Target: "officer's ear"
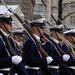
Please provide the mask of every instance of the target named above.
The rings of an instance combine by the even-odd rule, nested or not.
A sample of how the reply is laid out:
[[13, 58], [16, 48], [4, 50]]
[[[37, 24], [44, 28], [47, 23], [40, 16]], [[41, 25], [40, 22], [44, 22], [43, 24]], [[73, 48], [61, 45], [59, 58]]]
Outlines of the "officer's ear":
[[0, 23], [0, 27], [4, 26], [3, 25], [1, 21]]
[[32, 30], [36, 31], [34, 30], [37, 30], [36, 26], [34, 26], [33, 25]]

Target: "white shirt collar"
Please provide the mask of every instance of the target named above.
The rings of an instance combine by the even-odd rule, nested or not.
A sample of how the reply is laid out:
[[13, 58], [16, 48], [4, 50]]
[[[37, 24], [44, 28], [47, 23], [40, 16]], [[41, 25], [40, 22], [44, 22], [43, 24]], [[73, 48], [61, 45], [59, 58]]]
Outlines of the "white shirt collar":
[[38, 41], [40, 41], [40, 37], [35, 34], [33, 34]]
[[[40, 37], [34, 34], [33, 34], [37, 40], [41, 42], [40, 39]], [[46, 43], [45, 41], [44, 43], [40, 43], [43, 45], [47, 44]]]

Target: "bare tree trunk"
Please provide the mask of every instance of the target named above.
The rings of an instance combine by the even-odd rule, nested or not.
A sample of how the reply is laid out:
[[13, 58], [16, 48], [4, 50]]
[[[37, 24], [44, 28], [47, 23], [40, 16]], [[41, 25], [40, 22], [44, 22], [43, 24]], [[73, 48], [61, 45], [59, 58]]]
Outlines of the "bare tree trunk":
[[60, 25], [61, 24], [60, 19], [62, 22], [62, 1], [64, 0], [59, 0], [58, 5], [58, 20], [57, 25]]

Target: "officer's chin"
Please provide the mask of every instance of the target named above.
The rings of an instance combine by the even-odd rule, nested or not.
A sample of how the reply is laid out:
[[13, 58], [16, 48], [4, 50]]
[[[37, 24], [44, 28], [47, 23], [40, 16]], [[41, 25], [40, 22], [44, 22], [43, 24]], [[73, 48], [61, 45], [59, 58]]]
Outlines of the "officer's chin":
[[12, 34], [12, 32], [10, 31], [7, 33]]

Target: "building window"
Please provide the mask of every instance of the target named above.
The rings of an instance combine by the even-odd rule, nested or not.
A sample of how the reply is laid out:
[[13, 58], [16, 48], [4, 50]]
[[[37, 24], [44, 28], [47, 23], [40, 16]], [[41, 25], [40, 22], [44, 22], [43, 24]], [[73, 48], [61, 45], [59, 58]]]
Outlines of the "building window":
[[71, 25], [75, 25], [75, 16], [70, 16], [70, 23]]
[[34, 9], [34, 14], [33, 12], [34, 16], [34, 19], [40, 18], [40, 14], [41, 16], [42, 14], [41, 18], [43, 15], [45, 18], [46, 14], [46, 9], [42, 3], [40, 2], [38, 3], [36, 3]]

